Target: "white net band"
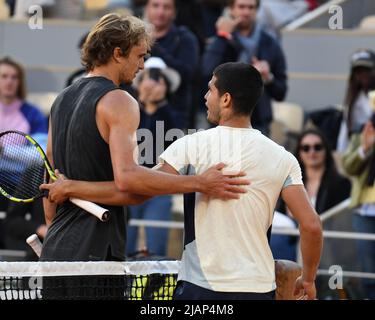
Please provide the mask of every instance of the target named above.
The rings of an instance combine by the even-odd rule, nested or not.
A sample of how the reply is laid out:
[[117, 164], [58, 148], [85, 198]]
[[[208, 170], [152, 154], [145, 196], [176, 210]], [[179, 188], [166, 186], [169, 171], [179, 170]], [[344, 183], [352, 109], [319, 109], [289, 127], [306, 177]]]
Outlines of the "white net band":
[[0, 277], [25, 277], [41, 276], [45, 277], [52, 276], [69, 276], [92, 275], [137, 275], [160, 274], [177, 274], [180, 266], [180, 261], [131, 261], [127, 262], [0, 262]]

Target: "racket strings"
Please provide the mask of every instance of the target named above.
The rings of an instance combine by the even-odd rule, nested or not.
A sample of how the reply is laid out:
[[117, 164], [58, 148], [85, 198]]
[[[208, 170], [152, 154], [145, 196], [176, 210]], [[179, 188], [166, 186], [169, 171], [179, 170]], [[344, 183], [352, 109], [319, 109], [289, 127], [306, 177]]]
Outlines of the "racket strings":
[[13, 132], [2, 135], [0, 138], [0, 185], [2, 189], [12, 197], [25, 200], [33, 198], [42, 194], [38, 187], [44, 182], [44, 173], [45, 171], [44, 162], [37, 148], [24, 136], [16, 132]]
[[[3, 189], [10, 195], [16, 198], [21, 199], [28, 199], [32, 198], [37, 195], [40, 191], [36, 189], [40, 184], [38, 178], [35, 178], [35, 176], [26, 173], [23, 178], [17, 177], [15, 175], [9, 176], [9, 174], [4, 176], [0, 179], [0, 183]], [[19, 181], [21, 179], [29, 179], [29, 183], [27, 183], [17, 182], [15, 180]]]
[[19, 160], [12, 159], [12, 163], [8, 161], [7, 165], [2, 167], [0, 171], [5, 172], [4, 179], [4, 183], [1, 184], [7, 193], [16, 198], [23, 199], [28, 199], [33, 197], [39, 192], [38, 188], [40, 180], [40, 174], [37, 172], [41, 170], [37, 168], [40, 166], [35, 164], [35, 157], [31, 158], [33, 162], [29, 167], [28, 162], [28, 158], [22, 154], [23, 150], [17, 150], [16, 152], [14, 145], [12, 145], [12, 153], [16, 154], [20, 154]]

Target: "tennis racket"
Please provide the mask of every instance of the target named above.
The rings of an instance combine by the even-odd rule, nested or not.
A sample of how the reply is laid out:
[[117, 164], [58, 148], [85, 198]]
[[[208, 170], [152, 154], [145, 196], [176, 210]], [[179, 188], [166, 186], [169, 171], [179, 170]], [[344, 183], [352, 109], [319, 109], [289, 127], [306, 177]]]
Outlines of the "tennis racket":
[[[39, 186], [47, 180], [48, 176], [53, 180], [57, 179], [51, 166], [41, 146], [30, 136], [24, 133], [17, 131], [7, 131], [0, 134], [0, 193], [12, 201], [28, 203], [33, 201], [48, 194], [46, 190], [39, 190]], [[91, 202], [74, 198], [68, 199], [76, 205], [97, 217], [102, 221], [107, 221], [110, 215], [109, 211]]]

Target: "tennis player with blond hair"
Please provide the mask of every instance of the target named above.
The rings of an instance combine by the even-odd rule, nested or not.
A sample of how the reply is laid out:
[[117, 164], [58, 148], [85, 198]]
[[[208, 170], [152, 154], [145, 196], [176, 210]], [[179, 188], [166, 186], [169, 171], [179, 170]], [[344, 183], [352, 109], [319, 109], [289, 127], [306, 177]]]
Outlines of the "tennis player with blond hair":
[[[46, 189], [50, 189], [49, 201], [45, 201], [45, 213], [49, 227], [43, 246], [41, 261], [52, 261], [125, 260], [125, 219], [122, 206], [141, 202], [151, 196], [164, 194], [198, 192], [224, 199], [239, 198], [239, 193], [246, 192], [240, 185], [248, 184], [248, 180], [222, 175], [223, 164], [216, 164], [200, 175], [194, 176], [179, 176], [160, 172], [142, 167], [137, 164], [137, 144], [135, 134], [139, 124], [139, 107], [137, 101], [118, 87], [122, 83], [130, 84], [139, 70], [144, 69], [144, 59], [151, 47], [151, 38], [146, 24], [139, 19], [131, 16], [124, 17], [114, 14], [108, 14], [100, 19], [89, 34], [82, 50], [82, 61], [89, 74], [64, 90], [56, 99], [51, 110], [47, 152], [51, 164], [70, 179], [94, 182], [77, 184], [62, 183], [62, 178], [52, 185], [42, 185]], [[104, 223], [67, 201], [62, 201], [52, 189], [59, 186], [65, 190], [65, 194], [76, 193], [81, 194], [80, 199], [90, 198], [94, 201], [106, 205], [111, 214], [110, 220]]]

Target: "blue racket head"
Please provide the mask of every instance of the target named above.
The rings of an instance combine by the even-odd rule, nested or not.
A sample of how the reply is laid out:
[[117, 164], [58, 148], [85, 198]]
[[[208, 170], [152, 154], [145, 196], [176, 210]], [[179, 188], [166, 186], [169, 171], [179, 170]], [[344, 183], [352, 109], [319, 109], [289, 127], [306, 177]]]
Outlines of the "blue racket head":
[[17, 131], [7, 131], [0, 134], [0, 193], [11, 200], [18, 202], [30, 202], [45, 195], [44, 191], [39, 190], [39, 186], [49, 178], [55, 179], [53, 171], [43, 150], [37, 142], [30, 136], [24, 133]]

